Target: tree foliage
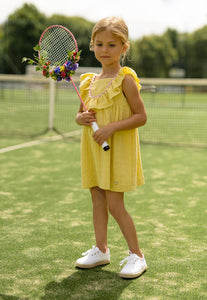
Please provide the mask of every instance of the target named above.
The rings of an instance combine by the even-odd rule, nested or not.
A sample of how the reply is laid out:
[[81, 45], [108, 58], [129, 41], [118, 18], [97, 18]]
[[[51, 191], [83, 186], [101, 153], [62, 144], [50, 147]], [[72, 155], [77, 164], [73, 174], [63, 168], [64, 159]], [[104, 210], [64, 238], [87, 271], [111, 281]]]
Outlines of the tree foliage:
[[[94, 57], [94, 53], [89, 50], [90, 36], [94, 23], [80, 17], [69, 17], [62, 15], [55, 14], [49, 17], [38, 11], [38, 10], [33, 4], [25, 4], [9, 16], [6, 22], [0, 25], [0, 73], [25, 73], [25, 65], [21, 63], [22, 57], [33, 57], [33, 48], [38, 42], [40, 36], [44, 29], [53, 24], [60, 24], [70, 29], [73, 33], [78, 43], [79, 49], [82, 49], [80, 66], [100, 66]], [[173, 67], [185, 69], [186, 77], [207, 77], [207, 26], [204, 27], [190, 34], [184, 33], [180, 33], [174, 29], [170, 28], [162, 35], [149, 35], [137, 40], [131, 41], [131, 47], [127, 62], [128, 65], [135, 69], [139, 76], [144, 77], [169, 77], [169, 70]]]
[[33, 52], [33, 47], [38, 41], [41, 33], [45, 27], [46, 21], [46, 16], [38, 11], [34, 5], [30, 4], [24, 4], [23, 7], [17, 10], [11, 15], [9, 17], [7, 21], [3, 26], [4, 34], [3, 45], [4, 57], [4, 73], [20, 73], [24, 72], [25, 66], [21, 64], [21, 60], [23, 56], [31, 56]]
[[200, 77], [207, 78], [207, 26], [204, 26], [204, 27], [196, 31], [192, 34], [189, 37], [189, 46], [188, 65], [188, 71], [189, 77]]
[[0, 74], [2, 69], [3, 70], [2, 66], [3, 66], [4, 63], [3, 58], [4, 51], [3, 50], [3, 40], [4, 36], [3, 27], [4, 26], [0, 25]]
[[139, 72], [142, 76], [147, 77], [164, 77], [168, 76], [168, 71], [172, 65], [173, 61], [176, 57], [176, 51], [174, 51], [169, 38], [164, 36], [151, 35], [153, 36], [143, 37], [142, 39], [135, 42], [138, 56], [134, 65], [134, 66]]

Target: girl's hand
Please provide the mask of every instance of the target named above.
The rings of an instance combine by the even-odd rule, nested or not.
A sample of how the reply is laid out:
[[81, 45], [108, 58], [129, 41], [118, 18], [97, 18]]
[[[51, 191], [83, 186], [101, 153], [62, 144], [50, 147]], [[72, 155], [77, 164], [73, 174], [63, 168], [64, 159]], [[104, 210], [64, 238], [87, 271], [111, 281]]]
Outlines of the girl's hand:
[[88, 126], [92, 125], [92, 123], [96, 121], [95, 112], [96, 111], [90, 111], [88, 112], [79, 112], [76, 117], [76, 122], [80, 125]]
[[96, 142], [100, 145], [102, 145], [104, 141], [105, 141], [110, 137], [112, 136], [114, 132], [114, 128], [112, 124], [113, 123], [109, 124], [103, 127], [98, 129], [97, 131], [93, 133], [93, 137]]

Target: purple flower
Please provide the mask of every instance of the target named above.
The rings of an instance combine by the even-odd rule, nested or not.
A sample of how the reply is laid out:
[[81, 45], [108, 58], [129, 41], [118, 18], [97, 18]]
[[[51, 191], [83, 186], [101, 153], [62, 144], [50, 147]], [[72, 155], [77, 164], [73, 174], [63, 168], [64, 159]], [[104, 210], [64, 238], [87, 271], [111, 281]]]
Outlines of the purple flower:
[[72, 63], [74, 64], [70, 64], [69, 69], [71, 71], [76, 71], [79, 65], [78, 63]]
[[78, 63], [74, 63], [70, 61], [67, 61], [67, 63], [66, 61], [64, 65], [68, 71], [74, 71], [78, 68], [79, 64]]
[[71, 70], [69, 68], [72, 63], [71, 61], [66, 61], [68, 62], [65, 62], [64, 66], [65, 66], [67, 70]]
[[60, 71], [60, 67], [56, 67], [54, 71], [57, 75]]
[[70, 77], [67, 77], [65, 78], [66, 82], [70, 82], [71, 81]]
[[60, 77], [59, 75], [57, 78], [57, 81], [61, 81], [62, 79], [61, 75]]

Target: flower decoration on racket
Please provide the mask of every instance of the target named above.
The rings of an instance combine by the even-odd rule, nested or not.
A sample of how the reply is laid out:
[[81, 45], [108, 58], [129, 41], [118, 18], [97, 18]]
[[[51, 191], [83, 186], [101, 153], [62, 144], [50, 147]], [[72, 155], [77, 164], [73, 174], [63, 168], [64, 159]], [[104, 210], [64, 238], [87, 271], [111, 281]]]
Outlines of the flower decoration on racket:
[[[30, 64], [37, 64], [36, 70], [42, 72], [43, 76], [47, 78], [51, 77], [53, 80], [57, 81], [66, 80], [71, 82], [80, 100], [85, 111], [87, 111], [87, 108], [72, 78], [72, 74], [73, 76], [78, 67], [78, 62], [80, 58], [81, 51], [78, 51], [77, 43], [72, 33], [66, 28], [61, 25], [51, 25], [44, 31], [40, 37], [39, 44], [33, 48], [39, 54], [34, 56], [34, 59], [24, 58], [23, 57], [22, 62], [26, 61]], [[111, 148], [105, 140], [102, 145], [103, 150], [106, 151]], [[98, 130], [99, 128], [98, 124], [94, 121], [91, 126], [94, 132]]]
[[73, 76], [79, 65], [78, 62], [80, 59], [81, 50], [78, 51], [77, 43], [74, 37], [70, 31], [64, 27], [60, 25], [52, 25], [45, 30], [42, 34], [40, 38], [39, 44], [32, 48], [38, 53], [34, 55], [34, 59], [24, 57], [21, 62], [27, 62], [32, 65], [35, 64], [36, 66], [36, 71], [41, 71], [43, 76], [47, 78], [51, 78], [56, 81], [66, 80], [67, 82], [71, 81], [71, 76]]

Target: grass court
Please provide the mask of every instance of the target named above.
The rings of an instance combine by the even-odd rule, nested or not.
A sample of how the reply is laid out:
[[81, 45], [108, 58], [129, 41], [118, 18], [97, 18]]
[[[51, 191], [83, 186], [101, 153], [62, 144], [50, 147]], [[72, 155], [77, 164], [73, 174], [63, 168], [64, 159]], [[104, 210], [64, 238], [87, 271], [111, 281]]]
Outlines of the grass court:
[[[80, 142], [78, 138], [49, 142], [45, 142], [38, 145], [0, 154], [1, 175], [0, 180], [0, 299], [7, 300], [31, 300], [35, 299], [48, 300], [87, 300], [108, 299], [112, 300], [141, 299], [158, 300], [165, 299], [205, 299], [207, 288], [207, 267], [206, 263], [207, 241], [206, 209], [207, 177], [205, 164], [206, 158], [206, 148], [178, 147], [142, 144], [141, 151], [146, 184], [133, 192], [126, 193], [125, 199], [127, 208], [135, 221], [141, 248], [146, 258], [148, 265], [148, 270], [140, 278], [133, 280], [125, 280], [118, 277], [119, 263], [126, 255], [127, 246], [117, 225], [111, 216], [109, 220], [108, 241], [111, 252], [111, 264], [89, 270], [79, 270], [75, 268], [75, 260], [80, 257], [81, 253], [92, 247], [94, 240], [92, 221], [92, 207], [89, 192], [81, 189], [80, 180]], [[1, 138], [1, 147], [21, 142], [20, 138], [7, 139]]]

